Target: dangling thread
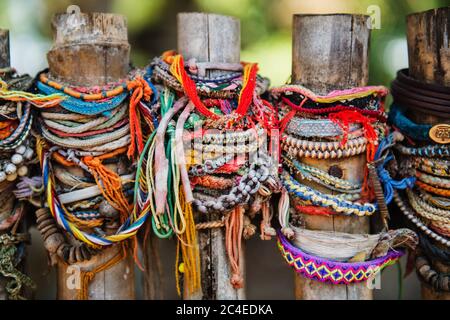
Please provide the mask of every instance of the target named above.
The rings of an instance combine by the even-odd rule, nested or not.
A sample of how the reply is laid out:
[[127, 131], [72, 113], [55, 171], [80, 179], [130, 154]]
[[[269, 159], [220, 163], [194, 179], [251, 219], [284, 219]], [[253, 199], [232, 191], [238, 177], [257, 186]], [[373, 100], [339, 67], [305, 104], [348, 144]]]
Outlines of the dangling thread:
[[243, 278], [241, 274], [240, 258], [241, 252], [242, 241], [244, 221], [244, 209], [240, 206], [234, 209], [225, 219], [226, 245], [226, 249], [230, 263], [232, 274], [230, 282], [235, 289], [243, 288]]
[[[183, 211], [186, 222], [186, 227], [185, 232], [180, 235], [179, 236], [177, 244], [177, 251], [176, 272], [175, 272], [177, 287], [177, 293], [181, 296], [179, 272], [184, 274], [184, 282], [189, 293], [192, 294], [200, 289], [200, 257], [197, 236], [196, 226], [194, 221], [193, 212], [191, 204], [187, 202], [182, 188], [180, 186], [179, 197], [179, 201]], [[182, 264], [180, 264], [178, 260], [181, 252], [182, 260]]]

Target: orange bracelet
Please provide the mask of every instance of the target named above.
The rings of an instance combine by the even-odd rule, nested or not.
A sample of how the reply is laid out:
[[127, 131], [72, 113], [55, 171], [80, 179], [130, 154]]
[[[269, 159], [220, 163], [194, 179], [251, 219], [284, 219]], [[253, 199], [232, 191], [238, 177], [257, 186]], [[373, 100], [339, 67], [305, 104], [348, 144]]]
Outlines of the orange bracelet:
[[450, 197], [450, 189], [443, 189], [434, 187], [420, 181], [416, 181], [416, 185], [420, 188], [424, 190], [432, 193], [438, 195], [446, 197]]
[[41, 73], [39, 78], [41, 82], [57, 90], [62, 91], [66, 94], [72, 97], [86, 101], [100, 100], [113, 97], [118, 95], [124, 92], [124, 90], [128, 88], [128, 83], [124, 82], [122, 85], [118, 86], [111, 90], [107, 91], [103, 91], [102, 93], [92, 94], [85, 94], [64, 86], [60, 84], [50, 80], [48, 78], [44, 73]]

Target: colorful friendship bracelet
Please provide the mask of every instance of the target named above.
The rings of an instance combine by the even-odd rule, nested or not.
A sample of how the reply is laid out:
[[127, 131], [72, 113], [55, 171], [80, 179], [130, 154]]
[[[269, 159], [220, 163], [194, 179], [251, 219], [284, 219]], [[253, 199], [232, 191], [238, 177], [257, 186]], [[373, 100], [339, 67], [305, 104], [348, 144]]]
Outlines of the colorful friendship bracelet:
[[318, 206], [331, 208], [337, 212], [342, 213], [347, 215], [354, 214], [358, 216], [371, 216], [376, 212], [377, 208], [376, 204], [367, 203], [363, 204], [350, 202], [351, 201], [342, 200], [334, 196], [324, 194], [311, 188], [301, 184], [292, 177], [285, 171], [280, 177], [282, 183], [288, 192], [305, 201], [309, 201], [313, 204]]
[[396, 251], [389, 251], [386, 256], [369, 261], [352, 263], [332, 261], [310, 255], [304, 252], [290, 243], [283, 234], [278, 233], [278, 240], [277, 244], [283, 257], [286, 261], [296, 272], [309, 279], [327, 283], [348, 285], [348, 284], [364, 282], [372, 278], [386, 267], [396, 263], [400, 257], [404, 255], [404, 252], [400, 250]]

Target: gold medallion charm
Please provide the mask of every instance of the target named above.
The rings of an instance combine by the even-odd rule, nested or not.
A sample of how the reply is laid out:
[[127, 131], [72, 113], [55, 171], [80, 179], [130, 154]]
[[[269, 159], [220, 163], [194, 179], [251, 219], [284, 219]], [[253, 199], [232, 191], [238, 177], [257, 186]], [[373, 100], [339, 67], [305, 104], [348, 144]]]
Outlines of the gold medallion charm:
[[441, 144], [446, 144], [450, 143], [450, 125], [448, 124], [437, 124], [430, 129], [429, 134], [430, 138], [435, 142]]

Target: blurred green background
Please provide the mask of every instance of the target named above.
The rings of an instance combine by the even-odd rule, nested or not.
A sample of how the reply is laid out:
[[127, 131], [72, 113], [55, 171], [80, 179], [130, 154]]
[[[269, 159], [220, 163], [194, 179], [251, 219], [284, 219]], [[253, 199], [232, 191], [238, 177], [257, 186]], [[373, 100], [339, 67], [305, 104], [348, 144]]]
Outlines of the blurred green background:
[[1, 27], [11, 29], [12, 63], [20, 72], [35, 73], [46, 66], [45, 54], [51, 45], [50, 19], [54, 13], [65, 11], [69, 4], [78, 4], [83, 11], [115, 12], [125, 15], [128, 19], [130, 43], [132, 44], [132, 58], [135, 65], [142, 66], [153, 56], [159, 55], [163, 50], [176, 48], [176, 13], [183, 11], [200, 11], [231, 15], [241, 19], [242, 42], [242, 60], [259, 62], [262, 74], [269, 77], [275, 86], [286, 82], [290, 74], [291, 48], [291, 36], [292, 14], [297, 13], [367, 13], [368, 6], [375, 5], [381, 9], [381, 29], [372, 30], [370, 61], [370, 83], [388, 85], [398, 69], [407, 66], [407, 52], [405, 36], [405, 16], [410, 13], [450, 5], [450, 0], [266, 0], [0, 0], [0, 15]]
[[[91, 11], [120, 13], [128, 17], [129, 41], [132, 46], [132, 61], [137, 66], [144, 66], [153, 57], [168, 49], [176, 49], [176, 16], [177, 12], [194, 11], [210, 12], [238, 17], [241, 21], [242, 47], [242, 60], [260, 63], [261, 73], [270, 78], [274, 86], [287, 82], [291, 71], [291, 35], [292, 15], [296, 13], [353, 13], [366, 14], [369, 7], [374, 5], [380, 8], [381, 28], [372, 30], [370, 53], [370, 83], [389, 86], [397, 70], [408, 66], [407, 49], [405, 35], [405, 18], [406, 14], [450, 5], [450, 0], [263, 0], [0, 0], [0, 27], [11, 29], [11, 64], [21, 73], [35, 74], [47, 66], [46, 55], [52, 43], [50, 24], [53, 13], [64, 12], [69, 5], [76, 4], [85, 12]], [[280, 257], [274, 241], [264, 242], [256, 238], [246, 242], [247, 293], [248, 299], [293, 299], [293, 274]], [[55, 270], [47, 267], [47, 258], [37, 231], [32, 229], [33, 246], [29, 249], [28, 267], [39, 288], [36, 294], [37, 299], [55, 299]], [[161, 245], [165, 284], [165, 298], [176, 298], [173, 270], [175, 248], [172, 241], [163, 241]], [[398, 268], [392, 267], [383, 272], [381, 290], [375, 290], [375, 299], [397, 299], [398, 287]], [[403, 298], [420, 299], [420, 286], [417, 277], [413, 274], [405, 280]], [[137, 297], [142, 299], [142, 273], [136, 272]], [[402, 263], [404, 269], [405, 262], [403, 258]]]

